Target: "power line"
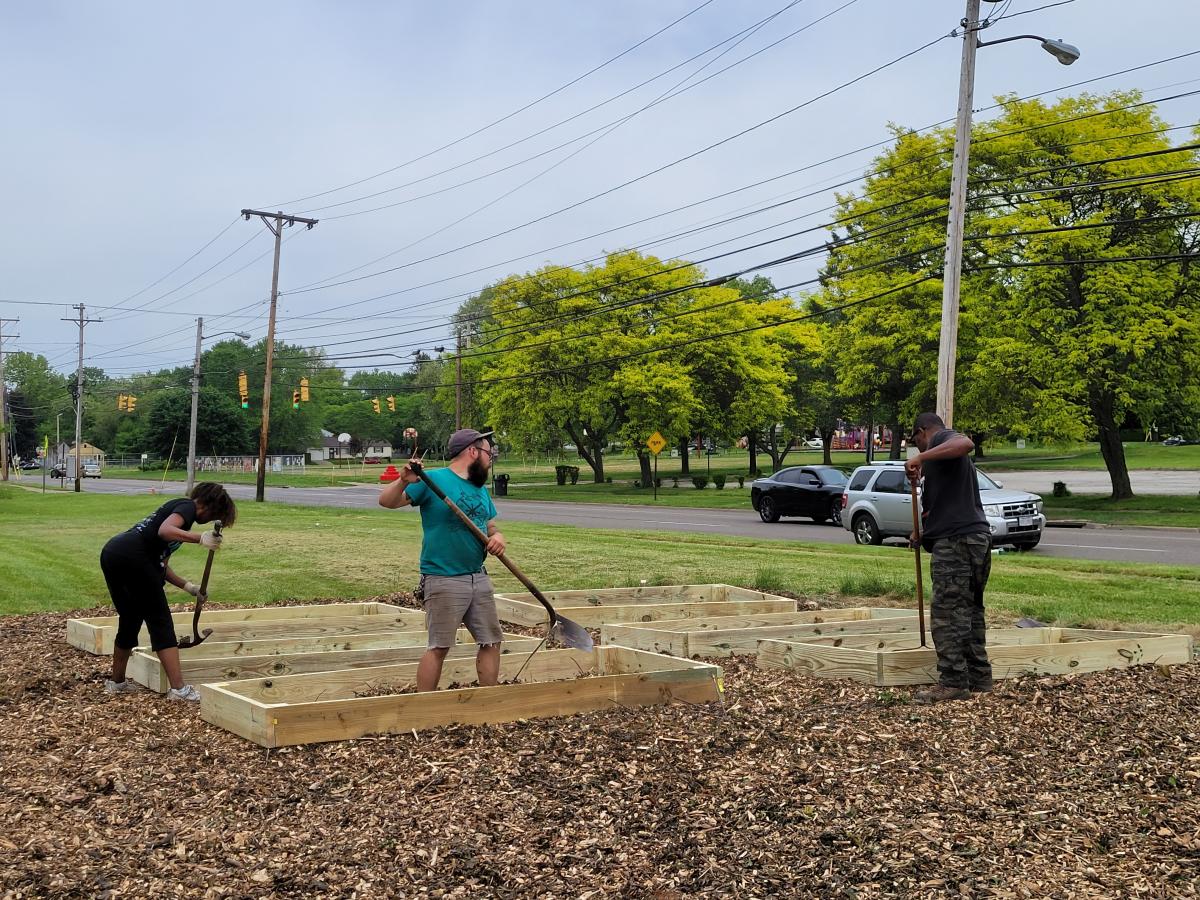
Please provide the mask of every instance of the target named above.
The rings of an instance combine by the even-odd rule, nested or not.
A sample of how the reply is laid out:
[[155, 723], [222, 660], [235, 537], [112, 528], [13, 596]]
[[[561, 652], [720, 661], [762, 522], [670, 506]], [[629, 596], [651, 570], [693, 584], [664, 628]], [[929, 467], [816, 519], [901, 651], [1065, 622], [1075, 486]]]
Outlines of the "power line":
[[266, 204], [265, 208], [293, 205], [353, 187], [394, 172], [455, 146], [508, 120], [573, 86], [593, 74], [603, 69], [669, 30], [709, 5], [714, 0], [705, 0], [698, 5], [645, 38], [555, 89], [477, 129], [412, 159], [370, 176], [341, 186], [279, 203]]

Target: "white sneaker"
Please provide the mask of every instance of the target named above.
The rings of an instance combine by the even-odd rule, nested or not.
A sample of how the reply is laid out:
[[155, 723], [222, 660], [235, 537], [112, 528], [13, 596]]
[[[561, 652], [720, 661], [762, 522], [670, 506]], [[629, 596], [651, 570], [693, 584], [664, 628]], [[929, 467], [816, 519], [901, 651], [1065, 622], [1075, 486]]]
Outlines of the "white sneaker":
[[117, 694], [138, 692], [140, 689], [137, 684], [129, 680], [125, 680], [120, 682], [116, 682], [110, 679], [106, 679], [104, 686], [104, 692], [111, 694]]
[[201, 696], [192, 685], [185, 685], [178, 689], [169, 689], [166, 695], [168, 699], [187, 701], [201, 701]]

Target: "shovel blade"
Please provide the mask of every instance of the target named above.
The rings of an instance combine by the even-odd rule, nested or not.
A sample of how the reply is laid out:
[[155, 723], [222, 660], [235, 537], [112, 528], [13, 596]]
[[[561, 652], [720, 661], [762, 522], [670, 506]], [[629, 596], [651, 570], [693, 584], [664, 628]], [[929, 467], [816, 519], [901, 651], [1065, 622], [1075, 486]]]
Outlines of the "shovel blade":
[[561, 644], [567, 647], [583, 651], [593, 651], [594, 643], [591, 636], [586, 629], [577, 623], [559, 616], [556, 622], [550, 629], [550, 635]]

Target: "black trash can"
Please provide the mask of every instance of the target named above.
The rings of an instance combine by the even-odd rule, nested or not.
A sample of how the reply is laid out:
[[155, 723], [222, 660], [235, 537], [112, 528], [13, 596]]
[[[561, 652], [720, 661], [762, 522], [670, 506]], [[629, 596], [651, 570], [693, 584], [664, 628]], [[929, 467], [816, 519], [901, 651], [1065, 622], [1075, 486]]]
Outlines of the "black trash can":
[[498, 474], [494, 476], [494, 494], [497, 496], [508, 496], [508, 485], [510, 477], [508, 474]]

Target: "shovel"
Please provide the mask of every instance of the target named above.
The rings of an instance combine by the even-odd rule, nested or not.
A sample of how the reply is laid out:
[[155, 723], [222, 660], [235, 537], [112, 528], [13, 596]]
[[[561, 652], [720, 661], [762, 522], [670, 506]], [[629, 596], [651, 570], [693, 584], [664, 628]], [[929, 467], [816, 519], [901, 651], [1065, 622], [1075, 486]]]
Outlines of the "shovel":
[[919, 618], [920, 638], [920, 644], [922, 648], [927, 647], [923, 595], [923, 575], [921, 559], [921, 529], [919, 503], [917, 485], [914, 480], [911, 484], [911, 492], [913, 519], [913, 529], [916, 540], [914, 549], [916, 565], [916, 592]]
[[[552, 637], [566, 647], [590, 652], [595, 646], [588, 631], [577, 623], [560, 616], [532, 581], [502, 552], [496, 556], [545, 608], [549, 616], [549, 626], [543, 642]], [[482, 530], [432, 481], [419, 462], [410, 461], [409, 465], [427, 487], [447, 505], [479, 541], [486, 546], [488, 539]]]
[[[201, 643], [213, 633], [213, 628], [205, 629], [202, 634], [199, 632], [198, 625], [203, 603], [207, 596], [207, 592], [212, 565], [216, 550], [209, 550], [206, 562], [199, 593], [196, 598], [192, 623], [192, 636], [183, 638], [178, 641], [178, 647], [182, 649], [195, 646]], [[222, 528], [222, 522], [218, 520], [213, 523], [213, 533], [219, 536]]]

